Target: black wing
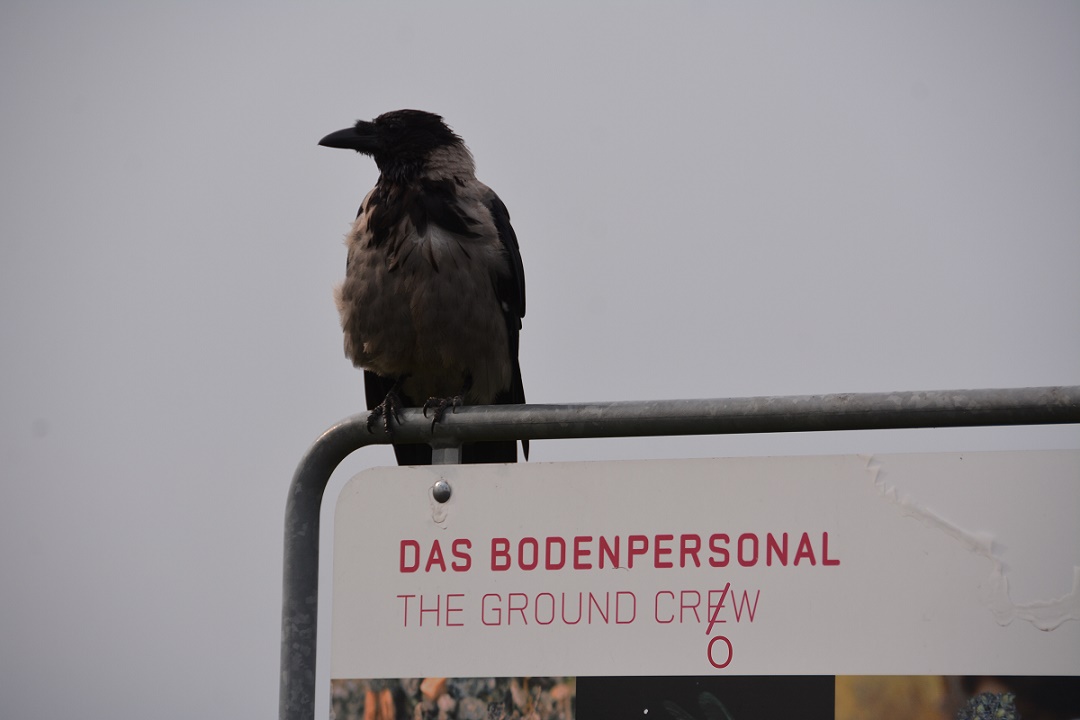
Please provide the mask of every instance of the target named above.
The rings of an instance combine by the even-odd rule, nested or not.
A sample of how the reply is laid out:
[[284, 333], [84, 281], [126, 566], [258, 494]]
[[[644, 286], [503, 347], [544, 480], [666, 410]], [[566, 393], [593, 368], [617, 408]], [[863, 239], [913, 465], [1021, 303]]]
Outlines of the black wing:
[[493, 191], [488, 203], [499, 237], [509, 257], [511, 274], [499, 287], [500, 300], [506, 301], [518, 321], [517, 325], [520, 330], [520, 319], [524, 317], [526, 309], [525, 276], [517, 238], [510, 222], [509, 213], [505, 205]]
[[[507, 392], [499, 396], [495, 402], [502, 404], [525, 404], [525, 397], [519, 362], [519, 336], [521, 328], [521, 321], [525, 314], [526, 308], [525, 275], [517, 238], [510, 221], [509, 213], [505, 205], [495, 193], [491, 192], [488, 204], [500, 240], [507, 254], [510, 272], [508, 276], [500, 278], [496, 285], [496, 294], [503, 305], [508, 340], [511, 368], [511, 385]], [[529, 445], [528, 440], [522, 440], [523, 455], [528, 459]]]

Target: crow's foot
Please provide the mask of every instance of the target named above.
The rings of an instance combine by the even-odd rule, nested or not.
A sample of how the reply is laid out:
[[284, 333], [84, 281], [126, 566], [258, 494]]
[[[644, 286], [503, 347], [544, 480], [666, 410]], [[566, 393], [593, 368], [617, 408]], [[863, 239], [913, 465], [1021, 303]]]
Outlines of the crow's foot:
[[393, 433], [391, 422], [391, 417], [400, 424], [401, 420], [400, 414], [402, 407], [402, 400], [395, 389], [391, 389], [380, 404], [372, 408], [366, 423], [367, 431], [371, 433], [377, 422], [381, 420], [383, 428], [387, 435], [392, 437]]
[[427, 400], [423, 407], [424, 416], [428, 417], [428, 411], [432, 410], [432, 429], [434, 430], [435, 425], [442, 420], [447, 409], [450, 408], [452, 412], [456, 412], [456, 408], [463, 404], [463, 398], [460, 394], [449, 398], [432, 397]]

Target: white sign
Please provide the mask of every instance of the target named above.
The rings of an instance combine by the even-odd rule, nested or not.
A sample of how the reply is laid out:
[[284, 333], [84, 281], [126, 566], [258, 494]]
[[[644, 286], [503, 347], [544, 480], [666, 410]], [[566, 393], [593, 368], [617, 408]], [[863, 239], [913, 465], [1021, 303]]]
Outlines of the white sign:
[[[351, 479], [338, 500], [334, 557], [331, 677], [336, 678], [682, 675], [1080, 674], [1080, 451], [751, 458], [371, 469]], [[1020, 598], [1013, 586], [1019, 576], [1026, 586], [1061, 588], [1050, 597]], [[441, 479], [450, 485], [453, 495], [445, 505], [434, 501], [431, 487]], [[946, 514], [937, 499], [944, 493], [953, 499]], [[1026, 555], [1007, 555], [1023, 543]]]

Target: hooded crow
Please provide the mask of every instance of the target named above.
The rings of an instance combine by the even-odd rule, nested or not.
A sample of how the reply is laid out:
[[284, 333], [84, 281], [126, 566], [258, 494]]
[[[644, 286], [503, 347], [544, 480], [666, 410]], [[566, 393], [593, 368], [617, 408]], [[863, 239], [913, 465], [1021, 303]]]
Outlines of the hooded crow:
[[[352, 150], [372, 157], [381, 173], [375, 186], [363, 200], [346, 242], [348, 253], [345, 281], [334, 291], [344, 333], [345, 355], [364, 370], [369, 429], [380, 420], [389, 431], [399, 407], [423, 405], [438, 420], [446, 408], [463, 404], [519, 404], [525, 401], [518, 358], [519, 334], [525, 310], [525, 279], [518, 243], [505, 205], [491, 189], [476, 179], [473, 155], [439, 115], [416, 110], [397, 110], [325, 136], [319, 145]], [[464, 463], [517, 462], [516, 441], [466, 444], [461, 451]], [[431, 464], [431, 447], [424, 444], [394, 444], [399, 465]], [[528, 441], [522, 441], [524, 455], [528, 457]]]

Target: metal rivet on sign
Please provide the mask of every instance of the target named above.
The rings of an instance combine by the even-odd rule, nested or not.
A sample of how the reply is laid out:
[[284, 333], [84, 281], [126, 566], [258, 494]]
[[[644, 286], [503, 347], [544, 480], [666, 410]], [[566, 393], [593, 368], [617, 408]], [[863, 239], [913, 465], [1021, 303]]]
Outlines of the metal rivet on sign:
[[433, 487], [433, 496], [436, 501], [440, 503], [446, 503], [450, 498], [452, 493], [450, 485], [444, 480], [438, 480]]

